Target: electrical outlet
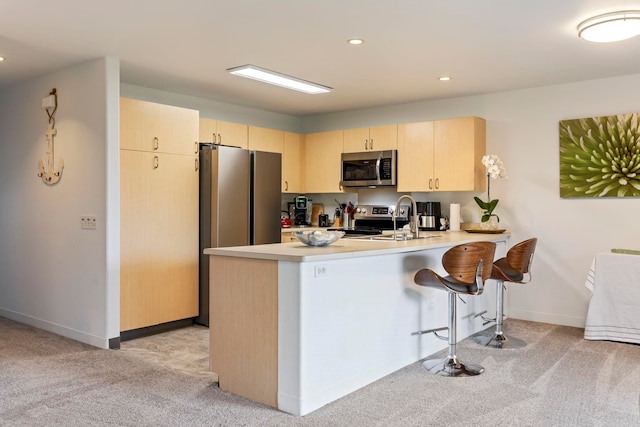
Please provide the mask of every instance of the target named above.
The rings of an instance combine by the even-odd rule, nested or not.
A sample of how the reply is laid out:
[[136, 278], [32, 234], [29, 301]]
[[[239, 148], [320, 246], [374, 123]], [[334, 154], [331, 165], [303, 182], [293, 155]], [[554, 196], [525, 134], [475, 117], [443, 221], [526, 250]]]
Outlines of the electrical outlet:
[[97, 227], [97, 221], [95, 216], [93, 215], [86, 215], [81, 217], [81, 228], [84, 229], [90, 229], [95, 230]]
[[314, 277], [318, 278], [319, 277], [323, 277], [327, 275], [327, 265], [323, 264], [321, 265], [315, 265], [314, 270]]

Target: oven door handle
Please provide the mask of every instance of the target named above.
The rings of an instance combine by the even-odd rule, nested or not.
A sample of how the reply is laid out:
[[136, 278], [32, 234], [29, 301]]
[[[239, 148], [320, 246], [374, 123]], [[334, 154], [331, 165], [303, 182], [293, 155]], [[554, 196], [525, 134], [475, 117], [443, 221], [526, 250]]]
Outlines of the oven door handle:
[[381, 179], [381, 170], [380, 172], [382, 157], [382, 153], [379, 153], [376, 163], [376, 174], [377, 184], [380, 185], [382, 184]]

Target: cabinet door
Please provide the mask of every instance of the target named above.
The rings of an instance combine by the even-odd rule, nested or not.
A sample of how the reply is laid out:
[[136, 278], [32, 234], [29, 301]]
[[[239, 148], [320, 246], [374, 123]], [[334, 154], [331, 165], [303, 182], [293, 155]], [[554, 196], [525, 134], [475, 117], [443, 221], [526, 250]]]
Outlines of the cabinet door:
[[253, 126], [249, 126], [249, 131], [248, 146], [250, 150], [281, 153], [283, 152], [284, 131]]
[[375, 151], [392, 150], [397, 149], [398, 135], [398, 125], [389, 125], [387, 126], [370, 127], [369, 138], [369, 151]]
[[404, 192], [434, 191], [434, 129], [433, 122], [419, 122], [415, 123], [402, 124], [398, 126], [398, 161], [397, 184], [397, 192]]
[[304, 136], [300, 134], [289, 132], [284, 132], [283, 150], [282, 157], [282, 192], [287, 193], [302, 193], [306, 192], [304, 170], [305, 155], [304, 144]]
[[211, 142], [230, 146], [234, 146], [246, 149], [248, 148], [248, 125], [222, 121], [206, 118], [199, 118], [199, 142]]
[[199, 120], [199, 142], [206, 142], [217, 143], [218, 136], [217, 133], [217, 121], [213, 119], [205, 118], [200, 117]]
[[217, 128], [218, 138], [217, 143], [225, 145], [238, 147], [246, 149], [248, 148], [248, 125], [230, 122], [228, 122], [217, 120]]
[[476, 117], [463, 118], [446, 120], [439, 120], [435, 122], [434, 131], [435, 140], [434, 157], [434, 174], [437, 191], [482, 191], [484, 187], [483, 167], [480, 160], [485, 153], [485, 137], [486, 127], [484, 120]]
[[344, 147], [343, 149], [345, 153], [354, 152], [375, 151], [379, 151], [397, 149], [398, 129], [398, 125], [390, 125], [386, 126], [380, 126], [368, 128], [361, 128], [344, 130]]
[[360, 128], [356, 129], [350, 129], [344, 130], [344, 141], [343, 152], [347, 153], [360, 152], [368, 151], [369, 143], [369, 128]]
[[198, 131], [199, 111], [183, 108], [120, 97], [120, 148], [153, 152], [192, 155], [197, 154]]
[[335, 131], [307, 134], [305, 140], [305, 160], [306, 193], [338, 193], [343, 191], [340, 185], [341, 169], [341, 155], [343, 147], [343, 130]]
[[196, 157], [190, 156], [121, 150], [121, 331], [130, 330], [196, 316], [198, 312], [198, 175]]

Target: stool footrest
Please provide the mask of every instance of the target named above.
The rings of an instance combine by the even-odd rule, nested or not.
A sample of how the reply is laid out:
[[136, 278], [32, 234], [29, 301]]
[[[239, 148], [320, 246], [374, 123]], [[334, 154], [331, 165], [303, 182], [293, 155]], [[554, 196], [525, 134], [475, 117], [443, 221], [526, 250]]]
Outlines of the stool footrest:
[[419, 331], [417, 332], [413, 332], [412, 335], [420, 335], [429, 333], [433, 333], [436, 337], [442, 340], [448, 340], [448, 335], [447, 337], [439, 335], [438, 332], [450, 329], [447, 327], [439, 327], [441, 328], [437, 328]]

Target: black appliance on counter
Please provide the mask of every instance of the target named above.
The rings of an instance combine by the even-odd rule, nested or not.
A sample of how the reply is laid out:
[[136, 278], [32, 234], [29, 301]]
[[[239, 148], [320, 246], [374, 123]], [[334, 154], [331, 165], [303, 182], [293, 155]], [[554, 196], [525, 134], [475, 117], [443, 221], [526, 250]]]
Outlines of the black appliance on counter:
[[[340, 230], [345, 232], [344, 238], [374, 235], [380, 235], [386, 230], [393, 230], [394, 221], [393, 217], [395, 206], [365, 205], [358, 205], [355, 209], [353, 217], [353, 226], [349, 228], [334, 228], [328, 230]], [[396, 226], [399, 229], [409, 223], [410, 206], [402, 206], [396, 220]]]
[[419, 219], [419, 225], [421, 230], [428, 230], [432, 231], [440, 229], [441, 209], [440, 202], [416, 202]]
[[301, 195], [294, 198], [294, 217], [293, 224], [296, 226], [311, 226], [311, 219], [312, 203], [305, 195]]

